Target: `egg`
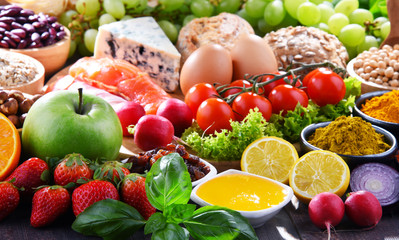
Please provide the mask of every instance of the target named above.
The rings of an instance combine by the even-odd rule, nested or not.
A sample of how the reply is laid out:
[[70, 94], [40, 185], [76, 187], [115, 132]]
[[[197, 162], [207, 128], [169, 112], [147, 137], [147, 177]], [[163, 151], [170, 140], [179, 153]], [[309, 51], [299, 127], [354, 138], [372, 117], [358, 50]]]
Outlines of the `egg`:
[[208, 83], [212, 84], [217, 83], [223, 85], [231, 83], [233, 72], [233, 66], [231, 57], [229, 51], [220, 45], [216, 44], [208, 44], [200, 47], [191, 54], [187, 59], [183, 65], [181, 70], [180, 77], [180, 87], [184, 96], [190, 88], [196, 84], [201, 83]]
[[235, 80], [244, 79], [244, 74], [255, 75], [266, 73], [272, 73], [278, 71], [278, 67], [276, 59], [274, 54], [271, 48], [265, 40], [258, 36], [253, 34], [246, 34], [241, 36], [236, 42], [230, 53], [233, 63], [233, 79]]

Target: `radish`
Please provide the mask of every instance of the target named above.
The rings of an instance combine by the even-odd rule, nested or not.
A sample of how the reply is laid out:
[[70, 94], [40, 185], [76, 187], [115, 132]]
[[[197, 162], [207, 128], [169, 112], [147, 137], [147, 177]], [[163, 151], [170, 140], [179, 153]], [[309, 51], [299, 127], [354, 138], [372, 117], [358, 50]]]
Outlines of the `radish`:
[[118, 105], [117, 108], [116, 112], [119, 119], [121, 123], [123, 131], [123, 136], [130, 136], [129, 132], [128, 131], [128, 126], [137, 124], [138, 120], [143, 116], [146, 114], [144, 108], [139, 104], [135, 102], [129, 101], [126, 102]]
[[316, 195], [310, 202], [308, 207], [308, 211], [310, 218], [314, 225], [322, 229], [327, 229], [328, 233], [328, 239], [330, 239], [331, 234], [330, 229], [340, 223], [344, 215], [345, 211], [345, 207], [344, 203], [341, 198], [337, 195], [329, 192], [324, 192]]
[[184, 102], [178, 99], [174, 98], [169, 99], [164, 101], [158, 108], [156, 115], [162, 116], [170, 120], [174, 127], [174, 131], [175, 136], [180, 137], [185, 130], [187, 128], [191, 126], [193, 121], [193, 115], [191, 110], [189, 106]]
[[375, 227], [380, 220], [382, 216], [382, 208], [377, 198], [371, 193], [367, 191], [361, 190], [362, 191], [353, 192], [349, 193], [349, 197], [345, 201], [345, 211], [349, 219], [353, 221], [357, 225], [363, 227]]
[[172, 142], [174, 134], [174, 129], [172, 123], [167, 119], [161, 116], [155, 115], [146, 115], [141, 117], [138, 122], [133, 129], [134, 133], [134, 141], [137, 146], [141, 149], [145, 151], [151, 150], [155, 148], [165, 146]]

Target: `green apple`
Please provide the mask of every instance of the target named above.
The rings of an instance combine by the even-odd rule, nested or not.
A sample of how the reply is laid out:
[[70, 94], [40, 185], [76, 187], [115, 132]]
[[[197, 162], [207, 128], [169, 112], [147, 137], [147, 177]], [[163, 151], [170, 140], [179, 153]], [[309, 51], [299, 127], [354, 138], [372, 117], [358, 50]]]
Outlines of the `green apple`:
[[72, 153], [79, 153], [89, 159], [105, 158], [108, 160], [116, 160], [122, 143], [122, 130], [120, 122], [113, 108], [104, 100], [96, 96], [89, 94], [79, 94], [78, 92], [66, 91], [55, 91], [45, 95], [35, 102], [28, 113], [24, 122], [22, 132], [22, 144], [24, 152], [30, 155], [44, 159], [47, 157], [55, 157], [62, 158], [66, 155]]

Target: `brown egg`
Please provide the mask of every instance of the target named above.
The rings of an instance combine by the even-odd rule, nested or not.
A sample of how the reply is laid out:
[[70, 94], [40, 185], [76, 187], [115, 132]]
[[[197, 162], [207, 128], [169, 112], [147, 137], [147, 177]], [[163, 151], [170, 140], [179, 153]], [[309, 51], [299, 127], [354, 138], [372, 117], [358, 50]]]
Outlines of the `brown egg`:
[[183, 65], [181, 70], [180, 77], [180, 87], [184, 96], [191, 87], [198, 83], [211, 83], [209, 84], [217, 83], [223, 85], [231, 83], [233, 73], [231, 56], [228, 50], [217, 44], [208, 44], [202, 46], [193, 52], [187, 59]]
[[265, 40], [258, 36], [253, 34], [243, 35], [238, 39], [230, 53], [233, 63], [233, 79], [236, 80], [243, 79], [245, 74], [254, 75], [265, 73], [272, 73], [278, 71], [278, 67], [276, 59], [274, 54], [272, 50], [268, 44]]

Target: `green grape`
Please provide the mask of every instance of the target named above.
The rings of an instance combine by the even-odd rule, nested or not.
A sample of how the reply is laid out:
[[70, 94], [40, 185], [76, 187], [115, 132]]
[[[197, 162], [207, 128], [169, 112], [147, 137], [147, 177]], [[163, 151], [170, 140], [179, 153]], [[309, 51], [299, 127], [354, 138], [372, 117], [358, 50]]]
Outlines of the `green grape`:
[[67, 11], [62, 13], [59, 18], [59, 23], [60, 23], [65, 26], [68, 26], [72, 21], [75, 16], [77, 16], [78, 13], [74, 10], [69, 10]]
[[99, 26], [103, 26], [102, 25], [114, 22], [116, 22], [116, 19], [111, 15], [107, 13], [106, 13], [102, 15], [101, 16], [99, 19]]
[[370, 49], [371, 47], [375, 47], [378, 48], [379, 46], [378, 40], [373, 36], [369, 35], [367, 35], [362, 43], [357, 46], [357, 53], [359, 54]]
[[70, 46], [68, 56], [68, 58], [72, 57], [76, 51], [77, 47], [77, 41], [75, 40], [71, 40], [70, 42]]
[[327, 5], [329, 7], [334, 9], [334, 6], [331, 1], [325, 1], [327, 0], [324, 1], [320, 4]]
[[358, 0], [341, 0], [341, 1], [336, 4], [338, 5], [335, 5], [335, 12], [338, 13], [342, 13], [348, 16], [356, 9], [358, 9], [359, 5], [359, 4]]
[[93, 17], [97, 15], [97, 14], [100, 10], [101, 6], [98, 0], [77, 0], [76, 4], [76, 8], [77, 12], [86, 16], [90, 16]]
[[97, 34], [98, 34], [98, 30], [96, 29], [89, 29], [84, 32], [83, 41], [84, 39], [84, 44], [88, 50], [92, 53], [94, 52], [95, 43]]
[[265, 9], [267, 4], [265, 1], [261, 0], [248, 0], [245, 4], [244, 8], [249, 16], [255, 18], [259, 19], [259, 18], [263, 17]]
[[327, 24], [323, 22], [320, 22], [316, 27], [328, 33], [330, 33], [330, 32], [329, 28]]
[[99, 19], [95, 18], [96, 19], [92, 19], [89, 23], [89, 27], [95, 29], [97, 29], [99, 26]]
[[246, 20], [252, 27], [256, 27], [258, 22], [258, 19], [252, 17], [248, 15], [245, 9], [246, 8], [243, 8], [236, 13], [236, 14]]
[[349, 24], [349, 18], [345, 15], [341, 13], [334, 13], [330, 18], [327, 23], [330, 31], [333, 34], [337, 36], [339, 35], [341, 29], [345, 26]]
[[196, 18], [194, 15], [190, 14], [191, 15], [187, 15], [184, 19], [183, 22], [183, 26], [184, 26], [190, 22], [192, 20]]
[[234, 13], [238, 11], [241, 5], [241, 1], [239, 0], [221, 0], [219, 4], [216, 7], [216, 13], [218, 13], [218, 14], [222, 12]]
[[274, 26], [268, 24], [265, 20], [265, 19], [262, 18], [258, 20], [258, 28], [261, 33], [262, 31], [262, 35], [270, 32], [274, 30], [275, 29]]
[[374, 19], [373, 15], [369, 10], [363, 9], [355, 9], [349, 16], [350, 23], [353, 23], [358, 24], [362, 26], [366, 26], [363, 24], [366, 22], [372, 23]]
[[345, 47], [348, 53], [349, 57], [349, 59], [353, 59], [354, 58], [358, 55], [357, 48], [358, 47], [354, 47], [346, 46]]
[[136, 6], [131, 8], [129, 8], [129, 13], [133, 14], [136, 13], [141, 13], [146, 9], [148, 4], [148, 0], [138, 0], [139, 2], [140, 3]]
[[389, 21], [384, 23], [383, 23], [380, 28], [381, 33], [381, 37], [382, 39], [386, 39], [386, 38], [389, 34], [390, 33], [391, 25]]
[[178, 31], [174, 24], [169, 21], [165, 20], [160, 20], [162, 21], [158, 21], [158, 23], [161, 28], [167, 36], [172, 43], [175, 43], [177, 39], [178, 35]]
[[334, 8], [329, 6], [329, 5], [322, 3], [317, 6], [320, 11], [320, 16], [321, 14], [320, 21], [320, 22], [325, 23], [327, 24], [330, 17], [335, 13]]
[[280, 24], [276, 26], [276, 29], [284, 28], [286, 27], [293, 26], [297, 26], [298, 24], [298, 20], [293, 18], [290, 14], [286, 14], [283, 20]]
[[122, 3], [125, 5], [126, 9], [130, 9], [134, 8], [138, 6], [140, 2], [139, 0], [122, 0]]
[[307, 1], [305, 0], [284, 0], [284, 6], [289, 15], [295, 19], [297, 19], [297, 8], [303, 3]]
[[126, 10], [125, 12], [125, 8], [121, 0], [104, 0], [103, 3], [104, 10], [109, 14], [113, 16], [114, 18], [119, 19], [120, 19], [125, 16]]
[[319, 8], [314, 4], [310, 2], [305, 2], [300, 5], [297, 10], [297, 17], [300, 23], [306, 26], [309, 26], [317, 24], [320, 21], [321, 15]]
[[353, 47], [355, 47], [363, 42], [365, 38], [365, 29], [361, 26], [358, 24], [348, 24], [341, 29], [338, 37], [341, 42], [346, 46]]
[[214, 9], [213, 5], [207, 0], [193, 0], [190, 5], [190, 8], [193, 14], [197, 17], [207, 17], [212, 16]]
[[309, 1], [317, 5], [322, 3], [326, 0], [311, 0]]
[[389, 21], [388, 18], [384, 17], [377, 17], [373, 22], [375, 25], [375, 27], [373, 27], [373, 35], [377, 37], [381, 37], [381, 33], [380, 28], [382, 24]]
[[124, 17], [119, 20], [122, 21], [133, 19], [134, 18], [130, 15], [125, 15]]
[[277, 1], [279, 0], [269, 3], [266, 7], [264, 13], [264, 20], [270, 25], [275, 26], [281, 23], [285, 17], [286, 13], [282, 1]]
[[159, 4], [162, 6], [162, 10], [166, 12], [170, 12], [178, 9], [181, 8], [184, 3], [184, 0], [158, 0]]

